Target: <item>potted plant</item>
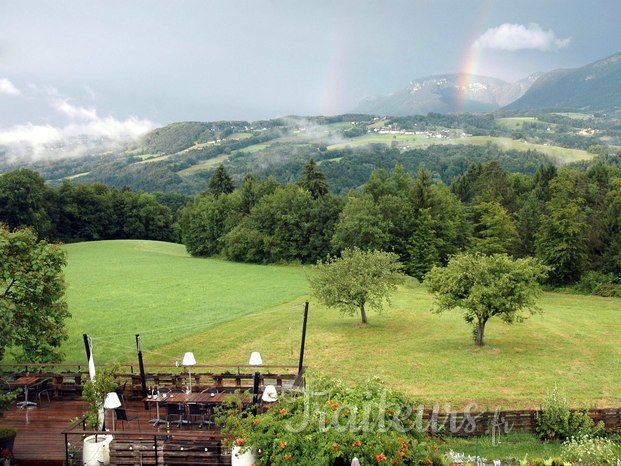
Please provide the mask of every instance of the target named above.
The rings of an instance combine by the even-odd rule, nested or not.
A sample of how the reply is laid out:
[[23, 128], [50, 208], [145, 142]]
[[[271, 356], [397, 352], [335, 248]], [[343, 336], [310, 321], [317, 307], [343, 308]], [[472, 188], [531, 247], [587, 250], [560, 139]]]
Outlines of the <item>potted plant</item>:
[[15, 437], [16, 437], [16, 429], [8, 427], [0, 427], [0, 453], [2, 459], [9, 459], [14, 455], [12, 455]]
[[[104, 402], [107, 394], [115, 390], [119, 386], [119, 381], [113, 374], [118, 371], [119, 367], [116, 363], [115, 365], [101, 368], [97, 373], [94, 380], [88, 379], [84, 384], [82, 398], [89, 403], [89, 410], [84, 413], [86, 420], [86, 427], [91, 430], [98, 430], [102, 429], [104, 421], [100, 413], [103, 413]], [[113, 438], [113, 435], [102, 435], [96, 434], [85, 437], [83, 441], [83, 464], [86, 466], [98, 466], [102, 464], [108, 465], [110, 461], [109, 454], [109, 445]]]

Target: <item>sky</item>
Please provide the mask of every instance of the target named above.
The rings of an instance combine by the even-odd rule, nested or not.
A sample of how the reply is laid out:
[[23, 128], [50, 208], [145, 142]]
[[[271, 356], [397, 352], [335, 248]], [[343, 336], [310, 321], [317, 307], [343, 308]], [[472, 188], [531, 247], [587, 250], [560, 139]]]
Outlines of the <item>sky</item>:
[[403, 90], [414, 79], [430, 75], [465, 71], [513, 82], [532, 73], [582, 66], [621, 51], [621, 33], [618, 28], [621, 6], [619, 0], [259, 0], [53, 0], [0, 0], [0, 146], [27, 145], [34, 151], [37, 143], [53, 143], [64, 138], [83, 135], [119, 140], [131, 139], [150, 129], [177, 121], [256, 120], [291, 115], [325, 115], [346, 113], [364, 98]]

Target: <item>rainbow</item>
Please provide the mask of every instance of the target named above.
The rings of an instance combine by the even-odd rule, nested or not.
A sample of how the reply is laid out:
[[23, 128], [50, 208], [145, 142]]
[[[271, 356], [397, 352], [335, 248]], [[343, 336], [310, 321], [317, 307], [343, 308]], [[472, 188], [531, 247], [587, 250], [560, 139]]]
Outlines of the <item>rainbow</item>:
[[342, 113], [345, 106], [344, 95], [345, 97], [345, 87], [348, 63], [350, 52], [352, 33], [352, 24], [350, 19], [346, 24], [342, 25], [337, 32], [333, 42], [330, 72], [327, 78], [325, 94], [323, 100], [323, 115], [334, 115]]
[[479, 49], [474, 45], [476, 40], [481, 36], [488, 20], [493, 6], [494, 0], [484, 0], [480, 5], [475, 19], [470, 38], [467, 42], [466, 50], [463, 54], [464, 58], [460, 67], [459, 93], [457, 103], [457, 111], [463, 111], [465, 101], [468, 93], [468, 89], [472, 81], [471, 79], [472, 75], [476, 74], [479, 56]]

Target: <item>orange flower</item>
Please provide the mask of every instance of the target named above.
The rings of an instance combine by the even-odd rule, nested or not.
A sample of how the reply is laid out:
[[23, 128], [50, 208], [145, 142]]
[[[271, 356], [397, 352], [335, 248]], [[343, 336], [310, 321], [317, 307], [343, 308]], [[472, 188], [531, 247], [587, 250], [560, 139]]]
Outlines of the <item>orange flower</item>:
[[285, 414], [287, 413], [287, 409], [284, 408], [280, 410], [280, 414]]
[[292, 454], [287, 454], [283, 457], [287, 460], [290, 460], [292, 458]]
[[428, 458], [427, 457], [426, 461], [428, 464], [432, 464], [432, 461]]
[[255, 425], [258, 425], [260, 422], [260, 420], [256, 419], [251, 422]]
[[357, 447], [362, 446], [362, 442], [359, 441], [357, 442], [352, 443], [352, 446]]
[[335, 450], [339, 450], [340, 446], [338, 443], [333, 443], [332, 445]]
[[280, 444], [281, 448], [286, 448], [288, 444], [286, 443], [288, 442], [283, 442], [281, 443]]
[[331, 421], [327, 419], [323, 420], [324, 425], [325, 424], [327, 424]]
[[237, 439], [236, 443], [238, 444], [236, 445], [243, 446], [245, 443], [245, 439]]
[[377, 462], [381, 462], [382, 461], [387, 459], [385, 458], [387, 458], [385, 454], [381, 453], [381, 454], [375, 456]]

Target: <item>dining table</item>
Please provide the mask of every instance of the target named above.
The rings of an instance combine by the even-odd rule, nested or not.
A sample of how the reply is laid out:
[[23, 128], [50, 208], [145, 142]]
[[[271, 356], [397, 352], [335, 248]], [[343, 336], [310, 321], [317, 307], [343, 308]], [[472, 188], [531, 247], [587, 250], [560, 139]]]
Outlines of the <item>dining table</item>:
[[[142, 400], [148, 404], [156, 404], [156, 418], [148, 420], [156, 426], [161, 423], [165, 423], [166, 421], [160, 418], [160, 403], [177, 403], [185, 405], [192, 403], [210, 405], [218, 405], [224, 403], [229, 394], [224, 392], [214, 393], [198, 392], [200, 393], [172, 393], [168, 392], [154, 397], [147, 397]], [[246, 405], [251, 403], [252, 398], [246, 394], [242, 394], [242, 403]]]
[[18, 388], [24, 388], [24, 401], [18, 402], [17, 405], [21, 408], [26, 408], [30, 406], [36, 406], [37, 403], [28, 400], [29, 388], [30, 387], [37, 384], [37, 383], [41, 382], [42, 378], [34, 376], [22, 376], [14, 380], [7, 382], [9, 389]]

